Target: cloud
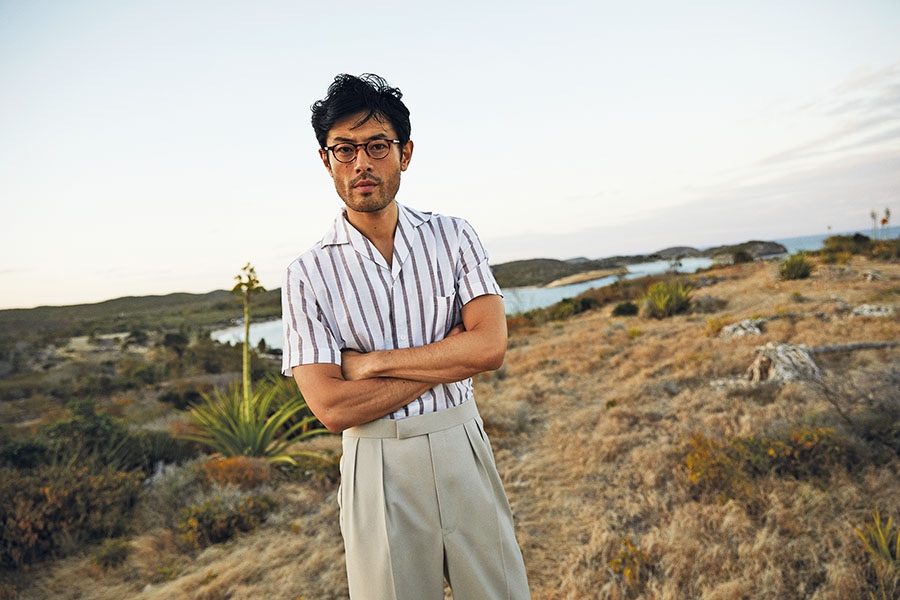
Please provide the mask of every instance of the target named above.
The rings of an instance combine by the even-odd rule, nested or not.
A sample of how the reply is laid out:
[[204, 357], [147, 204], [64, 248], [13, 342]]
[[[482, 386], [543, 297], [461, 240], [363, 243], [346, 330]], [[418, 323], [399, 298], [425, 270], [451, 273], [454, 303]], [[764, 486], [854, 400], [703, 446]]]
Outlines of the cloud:
[[789, 166], [805, 161], [832, 159], [854, 153], [879, 150], [886, 146], [897, 149], [900, 138], [900, 73], [900, 62], [877, 72], [856, 77], [834, 88], [831, 94], [814, 102], [805, 104], [793, 110], [797, 117], [822, 120], [833, 123], [828, 134], [802, 143], [790, 149], [773, 154], [759, 161], [756, 166], [762, 168]]

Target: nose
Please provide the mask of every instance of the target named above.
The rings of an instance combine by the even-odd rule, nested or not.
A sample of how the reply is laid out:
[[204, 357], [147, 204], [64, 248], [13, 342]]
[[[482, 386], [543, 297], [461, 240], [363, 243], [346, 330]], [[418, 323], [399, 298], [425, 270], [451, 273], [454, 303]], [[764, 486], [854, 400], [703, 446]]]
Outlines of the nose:
[[373, 159], [369, 156], [364, 147], [357, 147], [356, 150], [355, 168], [357, 172], [368, 171], [372, 170], [372, 163]]

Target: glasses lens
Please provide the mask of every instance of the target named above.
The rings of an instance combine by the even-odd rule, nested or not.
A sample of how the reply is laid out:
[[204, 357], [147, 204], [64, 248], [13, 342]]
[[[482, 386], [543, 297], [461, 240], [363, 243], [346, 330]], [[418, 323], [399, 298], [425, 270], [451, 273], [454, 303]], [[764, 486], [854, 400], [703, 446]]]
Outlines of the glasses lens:
[[352, 162], [356, 156], [356, 148], [351, 144], [337, 144], [332, 147], [332, 153], [339, 162]]
[[366, 147], [366, 152], [371, 158], [380, 159], [386, 157], [390, 149], [390, 143], [382, 140], [373, 140], [368, 143]]

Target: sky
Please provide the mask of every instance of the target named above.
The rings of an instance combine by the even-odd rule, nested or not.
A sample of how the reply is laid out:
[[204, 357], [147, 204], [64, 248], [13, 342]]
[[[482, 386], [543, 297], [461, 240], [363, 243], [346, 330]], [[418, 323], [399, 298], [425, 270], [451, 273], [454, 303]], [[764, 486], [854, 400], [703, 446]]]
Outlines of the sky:
[[671, 246], [698, 247], [872, 228], [871, 211], [891, 210], [900, 221], [900, 3], [895, 0], [630, 1], [576, 0], [501, 2], [460, 0], [452, 3], [151, 0], [0, 0], [0, 309], [96, 302], [119, 297], [230, 289], [243, 264], [253, 263], [264, 287], [278, 288], [286, 265], [321, 238], [342, 205], [318, 156], [308, 111], [338, 73], [377, 73], [401, 89], [411, 114], [415, 152], [396, 199], [418, 209], [464, 217], [476, 228], [495, 265], [512, 260], [645, 254]]

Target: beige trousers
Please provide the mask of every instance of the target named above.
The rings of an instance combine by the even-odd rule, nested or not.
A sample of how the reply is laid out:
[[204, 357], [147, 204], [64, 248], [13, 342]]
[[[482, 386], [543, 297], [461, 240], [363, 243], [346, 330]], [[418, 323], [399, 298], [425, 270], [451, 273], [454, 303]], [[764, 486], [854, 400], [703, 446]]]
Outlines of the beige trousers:
[[339, 500], [351, 600], [442, 600], [445, 576], [456, 600], [524, 600], [530, 598], [524, 564], [514, 534], [511, 511], [494, 462], [493, 454], [474, 400], [453, 408], [426, 415], [399, 420], [380, 420], [344, 431]]

